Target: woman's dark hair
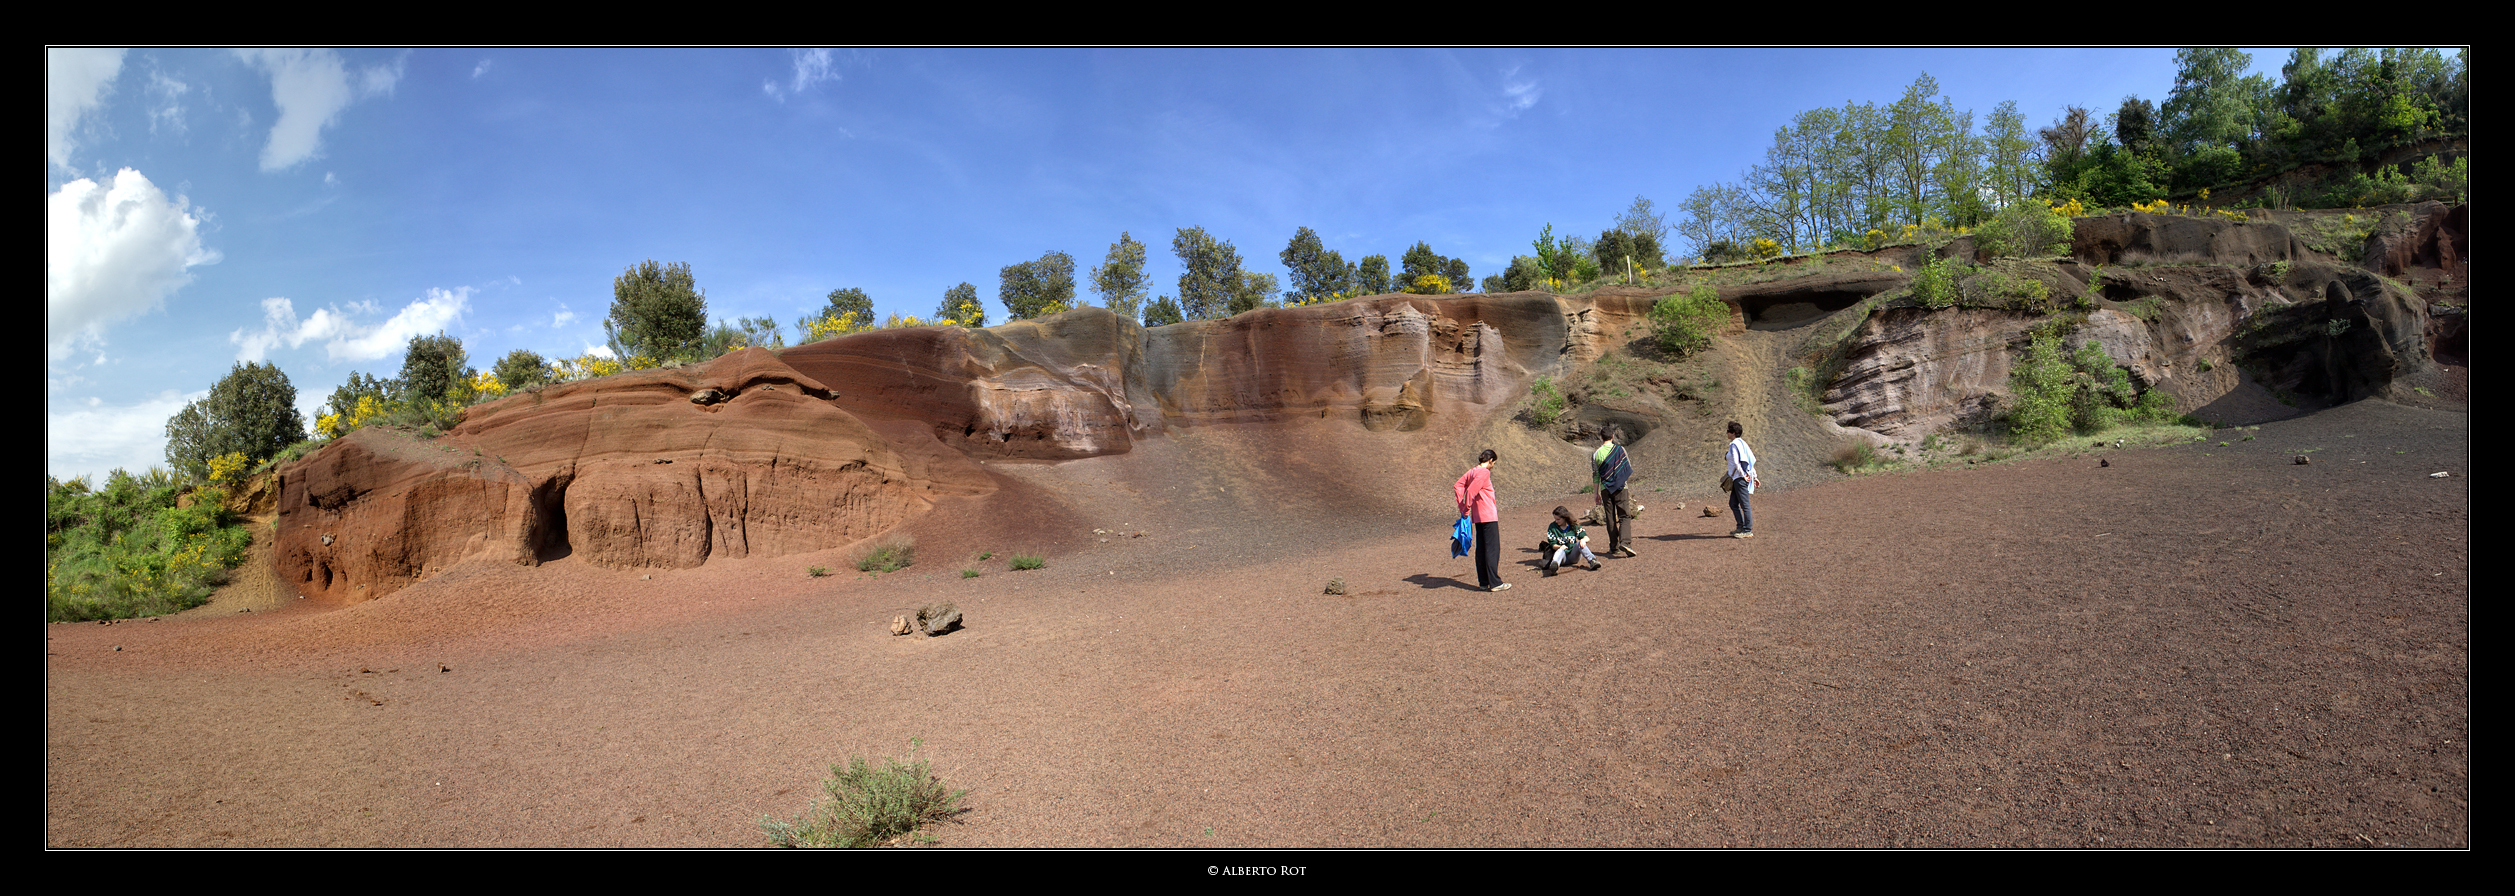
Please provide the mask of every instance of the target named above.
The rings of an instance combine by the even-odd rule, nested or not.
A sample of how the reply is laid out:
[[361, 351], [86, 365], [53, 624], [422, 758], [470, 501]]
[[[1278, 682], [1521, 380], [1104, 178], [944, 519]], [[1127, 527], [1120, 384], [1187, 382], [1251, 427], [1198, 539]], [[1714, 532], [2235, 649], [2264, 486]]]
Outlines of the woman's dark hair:
[[1476, 462], [1480, 464], [1498, 460], [1498, 454], [1492, 449], [1488, 448], [1483, 450], [1479, 455]]
[[1743, 433], [1743, 428], [1737, 421], [1729, 421], [1727, 428], [1727, 433], [1734, 438], [1741, 437]]
[[1554, 508], [1553, 514], [1556, 519], [1566, 523], [1570, 523], [1574, 520], [1567, 507], [1561, 506]]

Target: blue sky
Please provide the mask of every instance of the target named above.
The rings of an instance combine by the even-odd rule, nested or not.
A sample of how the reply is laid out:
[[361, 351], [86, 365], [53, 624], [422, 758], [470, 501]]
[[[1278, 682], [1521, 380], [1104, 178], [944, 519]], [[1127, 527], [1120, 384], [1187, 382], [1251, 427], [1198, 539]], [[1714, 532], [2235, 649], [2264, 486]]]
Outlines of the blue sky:
[[[1697, 186], [1738, 179], [1795, 113], [1857, 101], [1889, 104], [1925, 71], [1977, 123], [2008, 99], [2038, 128], [2075, 103], [2105, 113], [2128, 95], [2163, 101], [2175, 78], [2172, 48], [2125, 49], [954, 50], [52, 49], [47, 51], [48, 472], [64, 477], [163, 464], [163, 422], [242, 361], [275, 362], [292, 380], [307, 418], [352, 371], [396, 375], [409, 337], [443, 331], [461, 338], [478, 368], [517, 348], [568, 358], [600, 345], [612, 278], [643, 259], [689, 263], [715, 318], [770, 315], [790, 327], [842, 286], [866, 289], [880, 314], [932, 315], [947, 288], [969, 281], [999, 322], [998, 269], [1061, 249], [1086, 273], [1124, 230], [1148, 245], [1154, 295], [1177, 294], [1173, 232], [1195, 225], [1236, 246], [1249, 269], [1284, 276], [1277, 253], [1305, 225], [1348, 259], [1401, 253], [1418, 240], [1469, 263], [1476, 278], [1501, 271], [1550, 222], [1558, 235], [1594, 236], [1640, 195], [1669, 215]], [[2276, 75], [2285, 50], [2254, 50], [2254, 69]]]

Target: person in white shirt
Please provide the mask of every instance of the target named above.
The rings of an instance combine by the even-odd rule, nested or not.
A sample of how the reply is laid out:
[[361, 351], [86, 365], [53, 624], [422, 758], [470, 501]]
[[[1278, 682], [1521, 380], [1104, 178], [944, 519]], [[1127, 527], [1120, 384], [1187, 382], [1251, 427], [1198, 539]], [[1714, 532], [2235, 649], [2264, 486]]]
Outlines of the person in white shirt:
[[1735, 538], [1744, 539], [1753, 537], [1753, 518], [1751, 504], [1751, 495], [1757, 483], [1756, 460], [1752, 450], [1743, 439], [1743, 428], [1738, 422], [1732, 421], [1728, 424], [1727, 431], [1731, 438], [1727, 448], [1725, 477], [1733, 482], [1730, 490], [1729, 505], [1738, 528], [1730, 534]]

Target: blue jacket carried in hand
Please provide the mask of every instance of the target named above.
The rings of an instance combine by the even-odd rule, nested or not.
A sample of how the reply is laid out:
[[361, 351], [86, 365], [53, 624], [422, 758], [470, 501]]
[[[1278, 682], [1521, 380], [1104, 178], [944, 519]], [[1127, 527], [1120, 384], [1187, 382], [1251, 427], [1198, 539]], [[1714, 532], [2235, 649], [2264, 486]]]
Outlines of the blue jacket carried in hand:
[[1467, 557], [1473, 548], [1474, 527], [1467, 517], [1463, 516], [1457, 521], [1452, 533], [1451, 544], [1452, 558]]

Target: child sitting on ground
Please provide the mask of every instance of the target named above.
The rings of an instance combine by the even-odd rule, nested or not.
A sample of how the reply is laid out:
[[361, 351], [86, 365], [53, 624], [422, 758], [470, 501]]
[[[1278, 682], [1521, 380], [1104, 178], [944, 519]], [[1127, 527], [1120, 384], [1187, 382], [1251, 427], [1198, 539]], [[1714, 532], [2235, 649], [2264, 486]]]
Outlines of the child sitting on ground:
[[1601, 565], [1588, 546], [1589, 536], [1585, 529], [1578, 525], [1567, 508], [1559, 506], [1553, 512], [1554, 519], [1546, 531], [1541, 566], [1546, 576], [1551, 576], [1570, 560], [1572, 553], [1576, 551], [1587, 568], [1594, 571]]

